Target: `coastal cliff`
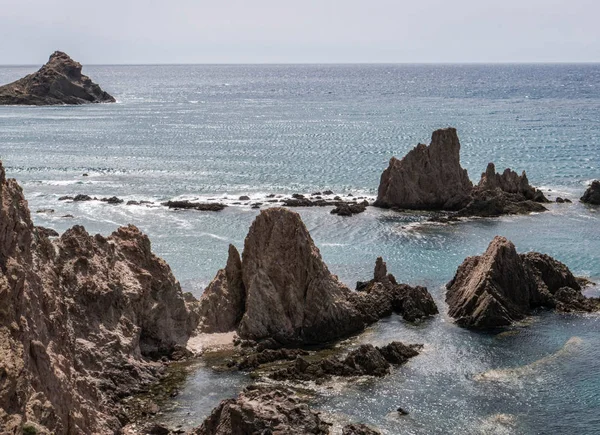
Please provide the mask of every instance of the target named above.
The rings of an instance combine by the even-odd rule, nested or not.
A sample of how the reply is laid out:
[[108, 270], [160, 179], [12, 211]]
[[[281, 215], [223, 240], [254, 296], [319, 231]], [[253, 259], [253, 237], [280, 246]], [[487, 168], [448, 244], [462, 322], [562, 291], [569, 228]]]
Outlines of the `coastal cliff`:
[[124, 416], [117, 411], [120, 398], [142, 390], [160, 377], [165, 365], [154, 361], [160, 357], [179, 357], [198, 320], [196, 315], [188, 309], [179, 285], [167, 264], [152, 253], [149, 239], [134, 226], [121, 227], [108, 237], [88, 234], [82, 226], [75, 226], [58, 238], [51, 240], [33, 225], [23, 191], [14, 179], [7, 179], [0, 161], [0, 298], [2, 302], [0, 321], [0, 370], [2, 381], [0, 392], [0, 425], [7, 433], [71, 434], [116, 433], [124, 423]]
[[0, 86], [0, 105], [52, 105], [98, 103], [107, 103], [116, 101], [111, 95], [104, 91], [88, 77], [82, 74], [82, 68], [81, 64], [73, 60], [65, 53], [56, 50], [50, 57], [47, 63], [36, 72], [28, 75], [12, 83]]

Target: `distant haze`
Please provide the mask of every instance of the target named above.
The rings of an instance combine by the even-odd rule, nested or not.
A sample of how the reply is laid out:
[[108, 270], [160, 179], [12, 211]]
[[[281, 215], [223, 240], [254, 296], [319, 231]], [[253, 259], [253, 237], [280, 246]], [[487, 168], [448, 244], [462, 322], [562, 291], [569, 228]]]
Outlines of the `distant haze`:
[[73, 1], [61, 0], [0, 0], [0, 64], [42, 64], [54, 50], [60, 49], [84, 64], [181, 63], [287, 63], [428, 62], [600, 62], [600, 0], [343, 0], [307, 0], [297, 1], [275, 0], [180, 0], [170, 1], [136, 0]]

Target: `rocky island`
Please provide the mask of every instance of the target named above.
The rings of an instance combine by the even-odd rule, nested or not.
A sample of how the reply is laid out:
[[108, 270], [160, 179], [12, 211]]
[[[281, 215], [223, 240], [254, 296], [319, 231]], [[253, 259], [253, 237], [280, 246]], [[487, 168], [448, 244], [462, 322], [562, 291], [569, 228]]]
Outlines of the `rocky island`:
[[88, 77], [82, 74], [82, 65], [70, 58], [66, 53], [55, 51], [50, 57], [47, 63], [36, 72], [28, 75], [12, 83], [0, 86], [0, 105], [54, 105], [116, 102], [115, 98], [103, 90]]

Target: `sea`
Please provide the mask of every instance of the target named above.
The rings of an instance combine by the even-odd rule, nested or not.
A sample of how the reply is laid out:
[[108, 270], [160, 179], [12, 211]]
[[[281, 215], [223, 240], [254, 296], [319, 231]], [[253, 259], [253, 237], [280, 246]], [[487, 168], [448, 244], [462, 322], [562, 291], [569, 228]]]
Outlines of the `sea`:
[[[338, 422], [363, 422], [389, 434], [600, 434], [600, 315], [541, 312], [500, 333], [480, 333], [458, 328], [446, 314], [445, 286], [465, 257], [483, 253], [495, 234], [510, 238], [520, 252], [535, 251], [549, 254], [568, 265], [574, 273], [600, 283], [600, 208], [578, 202], [591, 180], [600, 178], [600, 64], [446, 64], [432, 65], [360, 64], [356, 65], [223, 65], [85, 66], [83, 71], [119, 101], [115, 104], [49, 107], [0, 107], [0, 156], [8, 176], [16, 178], [23, 187], [35, 223], [61, 232], [78, 223], [91, 233], [109, 234], [121, 225], [134, 224], [149, 235], [154, 252], [167, 261], [184, 289], [199, 297], [218, 269], [224, 267], [229, 243], [241, 250], [249, 226], [259, 211], [251, 206], [273, 194], [285, 196], [330, 190], [341, 197], [350, 195], [375, 198], [381, 172], [392, 156], [401, 157], [419, 143], [428, 143], [435, 128], [456, 127], [461, 141], [461, 163], [475, 183], [490, 161], [500, 171], [508, 167], [527, 174], [531, 184], [541, 188], [549, 199], [568, 198], [573, 203], [549, 204], [547, 213], [472, 220], [449, 225], [427, 223], [427, 213], [403, 213], [369, 207], [366, 212], [348, 218], [330, 214], [331, 207], [298, 209], [331, 272], [350, 287], [372, 277], [376, 257], [382, 256], [399, 282], [427, 286], [440, 309], [440, 315], [414, 326], [393, 315], [349, 341], [350, 346], [360, 343], [385, 344], [393, 340], [424, 344], [423, 353], [385, 378], [352, 381], [319, 390], [311, 405]], [[178, 394], [159, 416], [187, 428], [200, 424], [220, 400], [235, 396], [251, 379], [245, 374], [223, 374], [201, 365], [190, 373]], [[221, 212], [173, 211], [158, 204], [176, 198], [229, 204]], [[153, 203], [137, 205], [58, 201], [59, 196], [79, 194]], [[38, 66], [0, 66], [0, 83], [8, 83], [36, 70]], [[600, 296], [599, 286], [586, 289], [588, 296]], [[410, 413], [400, 418], [398, 406]]]

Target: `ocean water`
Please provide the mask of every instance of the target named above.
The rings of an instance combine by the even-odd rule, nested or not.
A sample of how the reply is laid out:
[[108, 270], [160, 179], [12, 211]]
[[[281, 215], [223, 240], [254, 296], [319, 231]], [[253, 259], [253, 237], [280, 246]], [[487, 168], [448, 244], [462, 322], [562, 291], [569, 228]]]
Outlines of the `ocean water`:
[[[480, 254], [495, 235], [507, 236], [522, 251], [537, 250], [562, 260], [576, 273], [600, 281], [600, 210], [577, 202], [590, 180], [600, 178], [600, 65], [308, 65], [90, 66], [83, 70], [117, 99], [119, 103], [73, 107], [0, 107], [0, 155], [8, 174], [22, 184], [36, 223], [62, 231], [81, 223], [91, 232], [110, 233], [119, 225], [133, 223], [150, 235], [154, 251], [168, 261], [183, 287], [198, 296], [225, 261], [229, 242], [241, 249], [245, 235], [257, 212], [248, 205], [233, 205], [242, 194], [261, 201], [268, 194], [307, 193], [329, 189], [341, 195], [375, 196], [380, 174], [392, 155], [400, 157], [419, 142], [428, 143], [433, 129], [456, 126], [461, 140], [461, 162], [475, 183], [488, 162], [526, 172], [531, 183], [542, 188], [551, 199], [561, 196], [574, 200], [573, 204], [550, 204], [548, 213], [470, 221], [454, 225], [423, 224], [427, 216], [417, 213], [403, 214], [371, 208], [349, 219], [329, 214], [329, 208], [298, 209], [331, 271], [350, 286], [371, 277], [376, 256], [382, 256], [399, 281], [428, 286], [442, 314], [419, 326], [408, 325], [395, 316], [380, 322], [352, 341], [383, 344], [392, 340], [425, 343], [425, 352], [386, 378], [337, 386], [321, 392], [314, 405], [336, 419], [369, 423], [388, 434], [505, 433], [527, 434], [600, 433], [600, 315], [543, 313], [501, 335], [480, 334], [460, 329], [445, 315], [444, 286], [466, 256]], [[221, 398], [233, 396], [249, 379], [242, 375], [218, 375], [202, 367], [192, 374], [176, 400], [178, 407], [163, 418], [188, 425], [199, 424]], [[232, 205], [221, 212], [174, 211], [156, 207], [60, 202], [57, 197], [80, 193], [157, 202], [177, 198], [223, 201]], [[0, 84], [30, 73], [36, 67], [0, 67]], [[399, 419], [393, 411], [400, 405], [411, 413]], [[587, 294], [600, 296], [600, 288], [592, 287]], [[55, 213], [35, 213], [42, 209], [54, 209]]]

